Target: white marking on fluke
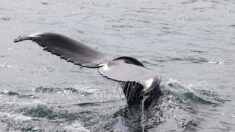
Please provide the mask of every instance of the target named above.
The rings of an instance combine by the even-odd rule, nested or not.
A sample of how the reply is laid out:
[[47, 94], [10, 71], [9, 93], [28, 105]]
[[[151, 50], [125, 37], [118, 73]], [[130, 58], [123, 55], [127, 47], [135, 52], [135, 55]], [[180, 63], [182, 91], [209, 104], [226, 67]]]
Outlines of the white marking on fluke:
[[34, 33], [29, 36], [31, 37], [37, 37], [43, 33]]
[[149, 88], [152, 84], [154, 80], [154, 78], [151, 78], [147, 80], [146, 79], [145, 84], [146, 88]]
[[102, 68], [104, 71], [108, 71], [109, 69], [109, 67], [107, 63], [103, 63], [105, 64], [101, 64]]

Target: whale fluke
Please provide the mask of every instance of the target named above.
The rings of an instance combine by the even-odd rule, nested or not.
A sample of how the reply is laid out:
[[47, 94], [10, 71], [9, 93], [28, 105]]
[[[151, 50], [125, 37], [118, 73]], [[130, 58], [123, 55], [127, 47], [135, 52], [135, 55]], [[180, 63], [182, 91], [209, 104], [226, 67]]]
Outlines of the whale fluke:
[[25, 40], [29, 40], [33, 41], [37, 43], [44, 48], [44, 50], [51, 52], [51, 53], [61, 57], [61, 58], [78, 65], [91, 68], [99, 68], [99, 73], [106, 78], [120, 82], [123, 82], [123, 91], [125, 95], [128, 104], [135, 105], [141, 104], [141, 100], [146, 96], [145, 105], [148, 106], [154, 98], [158, 98], [161, 94], [160, 88], [159, 87], [160, 83], [160, 79], [154, 71], [145, 67], [141, 62], [134, 58], [126, 56], [122, 56], [115, 58], [112, 56], [98, 51], [90, 47], [72, 39], [62, 35], [54, 33], [36, 33], [38, 34], [33, 34], [26, 36], [20, 36], [13, 41], [16, 42], [20, 42]]
[[92, 48], [72, 39], [62, 35], [54, 33], [35, 33], [37, 34], [32, 34], [28, 36], [20, 36], [14, 40], [14, 42], [18, 42], [26, 40], [31, 40], [37, 43], [45, 49], [53, 54], [60, 56], [61, 58], [73, 63], [77, 65], [81, 65], [81, 66], [94, 68], [99, 67], [100, 64], [106, 62], [109, 57], [103, 53], [100, 52]]

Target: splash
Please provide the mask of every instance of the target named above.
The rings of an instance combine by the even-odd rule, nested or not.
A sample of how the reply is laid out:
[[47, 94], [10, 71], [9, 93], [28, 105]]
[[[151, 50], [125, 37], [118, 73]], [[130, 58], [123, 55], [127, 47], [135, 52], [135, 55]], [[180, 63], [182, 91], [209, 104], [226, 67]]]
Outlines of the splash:
[[120, 116], [117, 117], [117, 122], [114, 126], [114, 130], [112, 131], [117, 132], [128, 132], [128, 127], [125, 126], [125, 120]]
[[205, 104], [213, 105], [216, 106], [222, 104], [227, 100], [222, 97], [218, 94], [213, 91], [205, 89], [206, 86], [207, 88], [207, 82], [202, 81], [190, 83], [184, 83], [174, 79], [169, 79], [169, 80], [163, 83], [161, 87], [163, 88], [166, 95], [170, 95], [177, 96], [183, 101], [190, 101], [194, 103]]
[[72, 131], [85, 132], [90, 132], [88, 129], [83, 126], [80, 122], [77, 121], [73, 122], [73, 123], [69, 125], [64, 127], [64, 129], [68, 131]]

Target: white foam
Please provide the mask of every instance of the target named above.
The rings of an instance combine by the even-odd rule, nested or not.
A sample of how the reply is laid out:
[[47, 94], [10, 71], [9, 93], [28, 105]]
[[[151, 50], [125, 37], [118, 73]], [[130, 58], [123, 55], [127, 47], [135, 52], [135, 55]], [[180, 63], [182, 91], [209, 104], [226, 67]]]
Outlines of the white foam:
[[229, 115], [233, 118], [235, 118], [235, 114], [233, 114]]
[[208, 63], [213, 64], [224, 64], [224, 62], [222, 61], [215, 60], [212, 60], [208, 61]]
[[4, 64], [0, 64], [0, 69], [1, 67], [4, 68], [12, 68], [17, 66], [8, 65], [3, 63]]
[[128, 132], [128, 127], [127, 127], [123, 124], [125, 124], [125, 122], [122, 117], [118, 116], [117, 118], [117, 122], [114, 126], [114, 130], [112, 131], [117, 132]]
[[91, 131], [84, 127], [83, 126], [80, 122], [77, 121], [75, 122], [70, 125], [64, 127], [64, 129], [69, 130], [67, 131], [78, 132], [89, 132]]
[[0, 116], [4, 116], [12, 119], [16, 121], [25, 121], [32, 120], [32, 118], [28, 116], [20, 115], [22, 114], [12, 113], [0, 112]]

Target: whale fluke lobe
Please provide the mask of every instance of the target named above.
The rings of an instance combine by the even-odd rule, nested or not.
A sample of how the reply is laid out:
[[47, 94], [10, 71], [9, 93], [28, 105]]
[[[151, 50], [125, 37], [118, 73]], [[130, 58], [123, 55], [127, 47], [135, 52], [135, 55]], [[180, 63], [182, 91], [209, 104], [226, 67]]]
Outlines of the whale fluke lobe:
[[124, 83], [122, 88], [126, 98], [128, 105], [137, 105], [141, 104], [141, 100], [145, 97], [145, 107], [148, 107], [154, 99], [158, 98], [162, 94], [159, 87], [160, 83], [160, 79], [154, 71], [145, 67], [141, 62], [134, 58], [126, 56], [122, 56], [115, 58], [107, 54], [98, 51], [93, 48], [83, 44], [77, 41], [65, 36], [59, 34], [53, 33], [38, 33], [25, 36], [20, 36], [13, 41], [16, 42], [20, 42], [26, 40], [30, 40], [35, 42], [45, 50], [62, 58], [77, 65], [92, 68], [99, 68], [99, 73], [103, 76], [109, 79]]
[[72, 39], [59, 34], [53, 33], [38, 33], [27, 36], [20, 36], [14, 40], [14, 42], [18, 42], [26, 40], [31, 40], [37, 43], [45, 49], [53, 54], [60, 56], [61, 58], [73, 63], [77, 65], [80, 65], [86, 67], [91, 67], [96, 68], [94, 67], [99, 67], [100, 64], [105, 62], [108, 57], [108, 56], [90, 47], [83, 44]]
[[149, 79], [155, 76], [156, 76], [156, 74], [153, 70], [145, 68], [145, 67], [140, 66], [128, 63], [127, 63], [123, 60], [113, 60], [115, 61], [110, 61], [104, 64], [105, 65], [99, 68], [99, 73], [105, 77], [118, 81], [127, 82], [127, 81], [138, 82], [142, 84], [143, 85], [145, 85], [144, 80]]

